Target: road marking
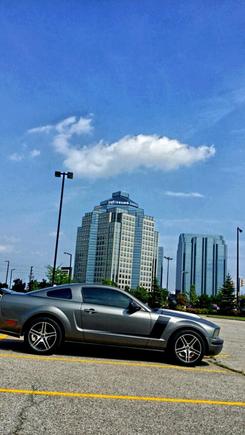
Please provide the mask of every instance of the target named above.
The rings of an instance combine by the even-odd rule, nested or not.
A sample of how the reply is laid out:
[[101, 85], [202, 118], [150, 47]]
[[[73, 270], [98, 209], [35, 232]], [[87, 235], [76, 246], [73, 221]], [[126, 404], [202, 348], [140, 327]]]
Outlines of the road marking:
[[6, 358], [25, 359], [29, 360], [50, 362], [54, 361], [61, 362], [74, 363], [87, 364], [108, 365], [125, 366], [153, 368], [168, 369], [172, 369], [184, 371], [191, 371], [207, 373], [224, 373], [228, 375], [229, 371], [225, 369], [207, 369], [195, 367], [184, 367], [173, 365], [162, 364], [152, 363], [145, 363], [127, 362], [107, 360], [87, 359], [74, 358], [58, 357], [49, 357], [41, 356], [41, 357], [29, 355], [20, 355], [5, 353], [0, 353], [0, 358]]
[[221, 359], [219, 358], [223, 359], [227, 359], [228, 357], [228, 359], [232, 356], [229, 354], [225, 353], [221, 353], [213, 358], [217, 359]]
[[0, 388], [0, 393], [15, 394], [34, 395], [60, 397], [84, 398], [103, 399], [119, 400], [142, 401], [160, 402], [171, 403], [197, 404], [210, 405], [233, 406], [241, 407], [245, 407], [245, 402], [235, 402], [216, 400], [191, 399], [177, 398], [160, 397], [144, 396], [123, 395], [103, 394], [83, 393], [73, 392], [51, 391], [23, 390], [25, 389], [12, 389]]
[[0, 340], [3, 340], [7, 338], [9, 336], [5, 334], [0, 334]]

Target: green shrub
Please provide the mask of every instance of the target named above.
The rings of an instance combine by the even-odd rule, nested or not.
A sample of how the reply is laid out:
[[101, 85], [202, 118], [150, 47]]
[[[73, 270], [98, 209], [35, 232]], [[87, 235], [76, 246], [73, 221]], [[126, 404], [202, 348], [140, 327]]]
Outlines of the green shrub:
[[186, 307], [182, 305], [178, 305], [174, 308], [178, 311], [186, 311]]

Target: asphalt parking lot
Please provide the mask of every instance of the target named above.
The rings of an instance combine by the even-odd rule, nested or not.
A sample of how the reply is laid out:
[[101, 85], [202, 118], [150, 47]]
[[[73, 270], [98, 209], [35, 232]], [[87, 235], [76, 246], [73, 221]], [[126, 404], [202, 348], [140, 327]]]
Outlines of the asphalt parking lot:
[[[238, 363], [245, 360], [244, 337], [245, 322], [238, 322], [234, 325], [224, 322], [222, 328], [226, 343], [224, 350], [218, 360], [205, 359], [201, 365], [193, 368], [187, 368], [170, 365], [161, 353], [107, 348], [69, 344], [64, 345], [58, 354], [46, 357], [41, 357], [25, 353], [22, 340], [11, 338], [0, 334], [0, 434], [100, 434], [245, 434], [245, 376], [238, 369], [236, 356], [233, 351], [239, 343], [239, 336], [244, 338], [240, 344]], [[232, 327], [236, 332], [235, 344], [232, 344]], [[232, 367], [233, 358], [236, 367]], [[223, 367], [216, 364], [225, 365], [229, 368]]]
[[220, 318], [207, 318], [210, 320], [218, 323], [221, 328], [221, 334], [224, 341], [224, 346], [221, 354], [218, 355], [214, 358], [216, 362], [228, 368], [242, 373], [245, 375], [245, 321], [232, 320], [228, 320]]

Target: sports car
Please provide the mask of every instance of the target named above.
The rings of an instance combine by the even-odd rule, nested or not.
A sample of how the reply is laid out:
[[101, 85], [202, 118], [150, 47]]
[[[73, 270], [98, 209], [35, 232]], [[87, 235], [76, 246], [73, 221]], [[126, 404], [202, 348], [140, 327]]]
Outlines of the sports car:
[[8, 289], [0, 289], [0, 331], [9, 335], [19, 337], [23, 336], [28, 351], [42, 355], [54, 353], [63, 341], [68, 341], [149, 349], [166, 352], [176, 362], [188, 366], [199, 364], [204, 355], [218, 354], [222, 349], [223, 341], [219, 336], [220, 328], [214, 323], [196, 315], [165, 309], [152, 310], [146, 305], [125, 291], [110, 286], [77, 284], [67, 284], [47, 288], [26, 293], [18, 293]]

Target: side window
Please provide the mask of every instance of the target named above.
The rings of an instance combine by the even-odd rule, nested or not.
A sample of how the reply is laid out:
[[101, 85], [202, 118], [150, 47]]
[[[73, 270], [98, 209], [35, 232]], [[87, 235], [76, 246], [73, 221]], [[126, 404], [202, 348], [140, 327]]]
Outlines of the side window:
[[60, 288], [62, 289], [57, 289], [51, 290], [47, 292], [47, 296], [52, 298], [67, 299], [72, 299], [72, 293], [70, 288]]
[[101, 287], [83, 287], [82, 291], [83, 293], [83, 299], [84, 303], [110, 306], [122, 308], [128, 308], [129, 304], [132, 300], [130, 298], [119, 291]]

